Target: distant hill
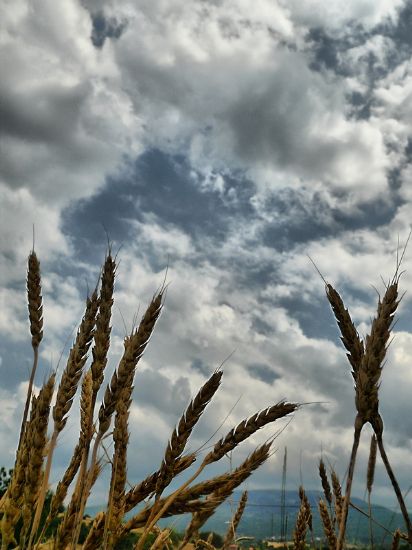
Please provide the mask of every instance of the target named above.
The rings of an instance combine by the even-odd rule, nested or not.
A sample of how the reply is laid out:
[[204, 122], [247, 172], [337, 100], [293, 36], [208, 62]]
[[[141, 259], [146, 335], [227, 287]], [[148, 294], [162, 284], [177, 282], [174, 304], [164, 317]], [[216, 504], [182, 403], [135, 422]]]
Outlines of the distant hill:
[[[278, 538], [280, 534], [281, 514], [281, 491], [274, 489], [269, 490], [250, 490], [247, 505], [242, 519], [238, 529], [238, 534], [252, 536], [258, 539], [265, 539], [271, 537]], [[350, 508], [347, 533], [347, 542], [369, 543], [369, 519], [357, 511]], [[203, 530], [208, 531], [212, 530], [221, 534], [225, 533], [232, 514], [230, 502], [225, 502], [219, 507], [214, 515], [205, 525]], [[403, 520], [401, 514], [395, 513], [382, 506], [373, 506], [373, 517], [375, 521], [393, 531], [398, 527], [403, 528]], [[300, 503], [297, 491], [286, 491], [287, 532], [290, 539], [293, 532], [296, 516]], [[318, 502], [322, 494], [317, 491], [306, 491], [312, 508], [314, 533], [315, 538], [323, 538], [323, 531], [318, 512]], [[161, 524], [172, 526], [179, 531], [183, 531], [191, 517], [187, 515], [162, 520]], [[377, 544], [381, 544], [386, 531], [374, 523], [373, 528], [374, 538]], [[352, 502], [358, 507], [366, 512], [368, 508], [367, 503], [360, 499], [353, 498]], [[241, 494], [236, 491], [233, 496], [233, 506], [235, 510]], [[90, 507], [86, 512], [93, 516], [100, 508]], [[388, 534], [384, 542], [389, 545], [391, 539]]]

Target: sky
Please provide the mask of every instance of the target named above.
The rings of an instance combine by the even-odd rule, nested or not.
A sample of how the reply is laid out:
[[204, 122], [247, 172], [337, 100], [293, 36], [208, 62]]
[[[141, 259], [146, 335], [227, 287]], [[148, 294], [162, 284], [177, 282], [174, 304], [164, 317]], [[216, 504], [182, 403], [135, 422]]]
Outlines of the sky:
[[[106, 381], [120, 358], [125, 337], [167, 275], [168, 288], [163, 312], [137, 373], [130, 419], [129, 482], [136, 482], [158, 467], [172, 429], [195, 392], [223, 361], [223, 383], [196, 430], [189, 449], [198, 449], [221, 426], [215, 440], [247, 416], [282, 399], [304, 404], [290, 421], [269, 426], [234, 451], [231, 464], [238, 465], [255, 446], [280, 430], [271, 459], [247, 483], [248, 488], [280, 487], [284, 446], [288, 448], [288, 488], [298, 488], [301, 473], [307, 489], [320, 489], [316, 468], [321, 454], [343, 478], [349, 460], [355, 412], [352, 376], [325, 293], [324, 284], [308, 257], [313, 259], [323, 276], [339, 290], [362, 337], [367, 334], [376, 309], [377, 295], [394, 273], [397, 251], [406, 241], [412, 222], [412, 2], [399, 0], [307, 0], [192, 0], [117, 0], [4, 0], [0, 5], [0, 255], [0, 405], [2, 410], [0, 464], [12, 466], [32, 359], [25, 292], [26, 266], [35, 228], [35, 247], [41, 263], [44, 306], [44, 330], [36, 388], [57, 366], [60, 374], [89, 289], [94, 287], [110, 240], [118, 256], [111, 354]], [[405, 252], [400, 289], [404, 294], [382, 378], [380, 398], [388, 454], [403, 491], [409, 487], [412, 446], [411, 401], [412, 247]], [[54, 484], [65, 469], [78, 434], [78, 414], [75, 403], [67, 429], [60, 436], [51, 479]], [[361, 441], [354, 493], [363, 497], [371, 429], [366, 428]], [[395, 500], [382, 465], [378, 462], [374, 491], [375, 502], [393, 506]], [[107, 476], [102, 475], [90, 503], [105, 502]], [[231, 466], [226, 459], [219, 471]]]

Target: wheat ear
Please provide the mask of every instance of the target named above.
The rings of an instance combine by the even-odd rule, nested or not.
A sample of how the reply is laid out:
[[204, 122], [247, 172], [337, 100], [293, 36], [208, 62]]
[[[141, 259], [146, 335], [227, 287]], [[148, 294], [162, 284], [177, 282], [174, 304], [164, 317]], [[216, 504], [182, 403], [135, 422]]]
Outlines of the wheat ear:
[[[101, 285], [99, 297], [99, 310], [96, 319], [96, 327], [94, 335], [94, 343], [92, 349], [92, 361], [90, 369], [92, 381], [92, 390], [90, 408], [90, 412], [88, 420], [87, 434], [82, 452], [79, 474], [76, 483], [76, 494], [81, 495], [84, 493], [87, 474], [87, 467], [89, 456], [90, 446], [93, 435], [93, 431], [94, 413], [98, 392], [103, 382], [104, 376], [104, 371], [107, 365], [111, 334], [111, 319], [112, 313], [114, 288], [117, 265], [115, 259], [112, 257], [110, 247], [109, 249], [102, 268], [101, 279]], [[80, 533], [80, 516], [76, 524], [76, 532], [74, 533], [72, 547], [73, 549]]]
[[148, 520], [149, 525], [159, 509], [158, 500], [165, 487], [170, 483], [174, 476], [174, 470], [176, 462], [182, 454], [195, 425], [199, 420], [206, 407], [216, 392], [220, 385], [222, 376], [222, 371], [216, 371], [212, 375], [200, 389], [195, 397], [190, 403], [173, 432], [165, 452], [164, 458], [160, 468], [155, 490], [156, 500]]
[[223, 485], [214, 490], [206, 499], [204, 502], [204, 509], [193, 514], [192, 520], [186, 530], [185, 535], [180, 547], [183, 548], [184, 544], [189, 541], [198, 531], [201, 526], [212, 516], [218, 506], [233, 493], [234, 489], [240, 485], [254, 470], [264, 463], [269, 456], [270, 447], [272, 442], [266, 444], [261, 446], [259, 453], [255, 455], [255, 461], [249, 463], [249, 470], [244, 472], [247, 476], [232, 477]]
[[232, 482], [228, 482], [228, 483], [208, 496], [206, 499], [202, 510], [194, 513], [192, 516], [192, 520], [187, 528], [183, 539], [179, 548], [181, 550], [193, 537], [198, 536], [199, 530], [204, 524], [215, 512], [217, 507], [232, 494], [235, 487]]
[[[65, 512], [63, 520], [58, 527], [57, 538], [55, 545], [55, 550], [66, 550], [68, 545], [72, 543], [72, 534], [75, 528], [75, 524], [77, 517], [77, 507], [79, 499], [73, 496]], [[99, 462], [94, 464], [93, 473], [93, 481], [91, 485], [92, 486], [101, 472], [101, 466]]]
[[224, 540], [222, 548], [226, 550], [228, 549], [230, 545], [235, 539], [236, 532], [246, 506], [247, 501], [248, 497], [248, 492], [244, 491], [239, 502], [237, 509], [230, 522], [230, 524]]
[[305, 539], [306, 541], [306, 533], [309, 526], [309, 520], [311, 516], [311, 512], [309, 504], [304, 490], [301, 485], [299, 488], [299, 493], [301, 504], [297, 515], [294, 533], [294, 550], [304, 550], [306, 547]]
[[226, 454], [233, 450], [239, 444], [249, 437], [254, 433], [269, 423], [273, 422], [294, 412], [299, 406], [298, 404], [283, 402], [279, 403], [261, 411], [255, 414], [249, 418], [244, 420], [234, 428], [223, 438], [216, 443], [212, 451], [208, 453], [204, 459], [204, 464], [209, 464], [218, 461]]
[[337, 541], [335, 532], [331, 521], [326, 503], [321, 499], [319, 502], [319, 510], [321, 519], [323, 526], [324, 531], [330, 550], [335, 550], [337, 546]]
[[37, 418], [37, 398], [33, 394], [29, 421], [27, 421], [20, 447], [17, 452], [16, 459], [12, 475], [8, 489], [5, 494], [5, 499], [3, 505], [3, 514], [1, 526], [2, 540], [2, 550], [7, 550], [10, 543], [17, 544], [14, 537], [15, 526], [21, 515], [25, 488], [27, 471], [29, 467], [30, 454], [32, 434]]
[[326, 470], [325, 465], [322, 458], [321, 457], [319, 464], [319, 475], [321, 479], [322, 488], [323, 488], [324, 495], [329, 505], [330, 507], [332, 503], [332, 494], [331, 489]]
[[112, 470], [108, 504], [104, 539], [110, 547], [114, 547], [118, 536], [123, 516], [125, 512], [125, 489], [127, 474], [127, 446], [129, 441], [128, 422], [133, 385], [122, 389], [116, 407], [116, 411], [113, 434], [114, 446], [114, 454], [112, 464]]
[[33, 385], [38, 363], [38, 352], [40, 343], [43, 337], [43, 312], [41, 288], [41, 282], [40, 263], [34, 250], [30, 254], [28, 258], [27, 285], [28, 308], [29, 314], [30, 331], [32, 336], [33, 360], [33, 364], [30, 376], [25, 406], [22, 420], [18, 445], [20, 447], [27, 419], [32, 392]]
[[[86, 503], [86, 498], [82, 495], [88, 495], [90, 491], [94, 465], [97, 460], [97, 454], [100, 443], [104, 435], [110, 427], [112, 416], [121, 393], [122, 389], [133, 383], [135, 373], [137, 365], [144, 352], [162, 309], [163, 303], [164, 287], [153, 297], [139, 325], [138, 329], [134, 330], [131, 335], [127, 336], [124, 341], [124, 351], [118, 367], [113, 374], [110, 382], [106, 388], [103, 400], [100, 407], [98, 417], [99, 421], [99, 425], [91, 457], [91, 464], [85, 478], [84, 490], [80, 493], [81, 497], [78, 514], [77, 524], [81, 521]], [[76, 538], [76, 534], [72, 543], [75, 544]]]
[[212, 398], [220, 386], [223, 372], [221, 371], [216, 371], [201, 388], [195, 397], [190, 403], [173, 432], [165, 453], [162, 464], [160, 468], [155, 490], [157, 498], [174, 476], [174, 470], [177, 461], [181, 456], [194, 427], [199, 420], [205, 408]]
[[50, 405], [53, 395], [55, 380], [55, 374], [54, 372], [43, 386], [36, 401], [35, 414], [28, 436], [27, 443], [29, 447], [29, 459], [26, 471], [26, 476], [24, 490], [24, 496], [22, 509], [23, 525], [21, 533], [21, 545], [24, 549], [27, 534], [31, 523], [33, 509], [35, 505], [36, 499], [41, 483], [44, 456], [44, 452], [47, 440], [47, 430], [50, 411]]
[[338, 475], [332, 467], [331, 475], [333, 492], [334, 498], [335, 516], [336, 522], [338, 526], [340, 525], [342, 513], [343, 501], [341, 486]]
[[[199, 483], [182, 491], [164, 511], [162, 517], [190, 512], [192, 513], [203, 510], [206, 501], [198, 499], [199, 497], [212, 494], [220, 490], [224, 487], [232, 486], [234, 489], [244, 481], [261, 465], [268, 459], [272, 442], [268, 442], [256, 448], [245, 460], [241, 465], [234, 470], [208, 480]], [[146, 525], [150, 514], [150, 510], [147, 508], [133, 517], [125, 524], [122, 535], [128, 532], [132, 529]], [[161, 505], [168, 500], [166, 499], [160, 501]]]
[[[357, 412], [354, 427], [354, 436], [351, 456], [350, 460], [341, 520], [337, 545], [338, 550], [342, 550], [345, 534], [349, 503], [358, 446], [362, 429], [365, 423], [369, 422], [372, 426], [378, 440], [382, 440], [383, 422], [379, 412], [379, 403], [378, 392], [383, 362], [385, 358], [395, 312], [399, 304], [398, 295], [398, 278], [395, 278], [387, 287], [383, 299], [378, 302], [377, 314], [373, 321], [370, 333], [366, 338], [365, 352], [355, 377], [355, 401]], [[395, 489], [407, 526], [412, 539], [412, 533], [411, 524], [400, 492]], [[388, 475], [392, 478], [387, 466]]]
[[182, 486], [169, 496], [165, 503], [153, 519], [147, 524], [144, 532], [138, 542], [139, 546], [137, 550], [142, 550], [145, 538], [147, 534], [153, 526], [182, 491], [192, 483], [200, 474], [207, 465], [219, 460], [227, 453], [234, 449], [235, 447], [261, 428], [269, 423], [273, 422], [295, 411], [300, 406], [297, 404], [281, 402], [275, 405], [257, 413], [251, 417], [243, 421], [234, 428], [223, 438], [217, 442], [211, 452], [207, 454], [200, 466], [190, 479], [185, 482]]
[[93, 336], [96, 315], [98, 307], [98, 297], [95, 290], [91, 297], [87, 299], [85, 313], [78, 330], [74, 344], [69, 353], [69, 357], [58, 388], [56, 398], [56, 402], [53, 408], [53, 413], [54, 427], [49, 446], [44, 476], [42, 485], [40, 489], [28, 546], [28, 550], [31, 550], [32, 545], [38, 529], [47, 489], [53, 455], [59, 433], [62, 431], [67, 421], [67, 415], [70, 410], [85, 363], [87, 359], [87, 355]]
[[347, 358], [353, 369], [353, 376], [355, 377], [359, 369], [364, 353], [364, 344], [360, 338], [349, 312], [345, 307], [341, 297], [337, 291], [331, 284], [326, 284], [326, 294], [332, 309], [339, 328], [341, 333], [341, 340], [347, 351]]

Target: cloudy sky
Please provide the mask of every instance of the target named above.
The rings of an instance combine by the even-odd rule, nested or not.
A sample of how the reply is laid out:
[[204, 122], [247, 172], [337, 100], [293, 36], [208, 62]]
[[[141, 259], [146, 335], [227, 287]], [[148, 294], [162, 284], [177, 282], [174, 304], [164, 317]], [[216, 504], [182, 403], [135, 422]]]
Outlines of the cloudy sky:
[[[190, 448], [198, 448], [226, 418], [221, 434], [245, 417], [282, 399], [317, 403], [303, 406], [274, 444], [280, 450], [248, 483], [248, 488], [280, 486], [282, 447], [289, 447], [288, 488], [297, 487], [301, 460], [305, 486], [319, 489], [316, 468], [321, 451], [343, 477], [348, 462], [354, 415], [352, 378], [325, 295], [323, 283], [307, 256], [312, 257], [325, 277], [339, 289], [362, 335], [366, 334], [375, 310], [376, 293], [394, 272], [398, 239], [404, 244], [410, 229], [412, 209], [412, 2], [399, 0], [310, 0], [303, 2], [292, 0], [142, 0], [6, 0], [1, 3], [0, 160], [0, 397], [2, 410], [0, 464], [12, 465], [31, 357], [25, 296], [26, 262], [35, 225], [36, 249], [42, 264], [45, 330], [37, 387], [66, 354], [88, 290], [95, 284], [109, 235], [119, 259], [110, 368], [114, 368], [122, 349], [122, 340], [163, 280], [167, 264], [169, 286], [164, 311], [137, 375], [131, 422], [129, 481], [137, 481], [159, 465], [169, 433], [196, 389], [233, 352], [224, 366], [224, 384], [202, 420]], [[404, 297], [381, 387], [381, 402], [389, 455], [404, 491], [411, 482], [412, 425], [410, 421], [412, 322], [412, 249], [407, 250], [401, 284]], [[78, 417], [74, 411], [70, 425], [60, 437], [52, 481], [57, 481], [77, 437]], [[381, 465], [377, 468], [375, 501], [392, 505], [395, 501]], [[362, 497], [370, 431], [366, 430], [361, 445], [355, 493]], [[233, 465], [284, 424], [263, 431], [233, 454]], [[95, 502], [103, 500], [106, 489], [102, 480], [93, 497]]]

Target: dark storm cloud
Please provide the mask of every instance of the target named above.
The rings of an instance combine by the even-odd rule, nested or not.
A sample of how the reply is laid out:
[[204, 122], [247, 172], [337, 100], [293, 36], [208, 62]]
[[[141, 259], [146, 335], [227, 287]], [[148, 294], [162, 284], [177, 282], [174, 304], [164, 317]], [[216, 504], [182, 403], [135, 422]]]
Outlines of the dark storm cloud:
[[[279, 251], [287, 251], [297, 244], [308, 243], [326, 237], [335, 237], [342, 233], [352, 230], [381, 227], [389, 223], [393, 218], [403, 201], [394, 193], [392, 201], [383, 200], [379, 197], [367, 203], [360, 204], [349, 212], [345, 212], [331, 205], [324, 195], [302, 187], [297, 190], [289, 188], [274, 193], [267, 198], [264, 209], [273, 218], [262, 228], [261, 237], [266, 246], [274, 248]], [[338, 193], [334, 196], [338, 198]]]
[[375, 32], [380, 32], [393, 39], [397, 46], [402, 48], [402, 55], [405, 55], [407, 50], [412, 51], [412, 35], [411, 31], [412, 25], [412, 4], [411, 0], [407, 0], [400, 9], [396, 24], [389, 22], [377, 26]]
[[10, 90], [4, 85], [0, 85], [0, 133], [24, 140], [39, 141], [47, 143], [64, 142], [69, 145], [70, 139], [75, 131], [80, 119], [83, 105], [89, 92], [87, 84], [65, 87], [54, 85], [42, 86], [36, 90]]
[[[367, 120], [370, 116], [372, 107], [376, 104], [374, 93], [377, 83], [402, 63], [410, 58], [412, 53], [412, 1], [407, 1], [400, 7], [396, 20], [389, 19], [367, 30], [360, 24], [356, 22], [349, 23], [341, 32], [334, 35], [324, 27], [310, 28], [306, 36], [306, 43], [312, 59], [309, 65], [313, 71], [330, 71], [342, 77], [352, 77], [359, 78], [359, 61], [362, 66], [364, 84], [366, 84], [366, 88], [363, 92], [355, 91], [347, 95], [347, 100], [351, 108], [348, 114], [351, 118]], [[379, 50], [379, 58], [374, 50], [367, 48], [368, 43], [378, 36], [386, 41]], [[350, 56], [351, 50], [365, 47], [365, 52], [355, 64]]]
[[[136, 232], [131, 222], [144, 220], [145, 215], [154, 213], [160, 224], [176, 226], [196, 240], [206, 236], [221, 242], [226, 238], [232, 216], [241, 216], [245, 220], [254, 213], [249, 201], [252, 195], [253, 187], [251, 183], [243, 180], [237, 182], [233, 177], [225, 176], [225, 188], [223, 193], [211, 190], [203, 190], [191, 176], [190, 167], [182, 156], [171, 156], [158, 150], [151, 150], [142, 155], [122, 178], [108, 178], [106, 185], [100, 192], [88, 199], [73, 203], [63, 214], [63, 231], [73, 239], [77, 249], [82, 257], [88, 257], [92, 252], [90, 244], [98, 242], [105, 246], [105, 228], [111, 240], [121, 243], [130, 238]], [[231, 196], [231, 189], [236, 193], [236, 202], [225, 199]]]
[[101, 12], [91, 14], [93, 28], [92, 29], [91, 41], [96, 48], [102, 48], [106, 39], [119, 39], [124, 31], [127, 25], [126, 21], [119, 22], [115, 17], [108, 18]]

